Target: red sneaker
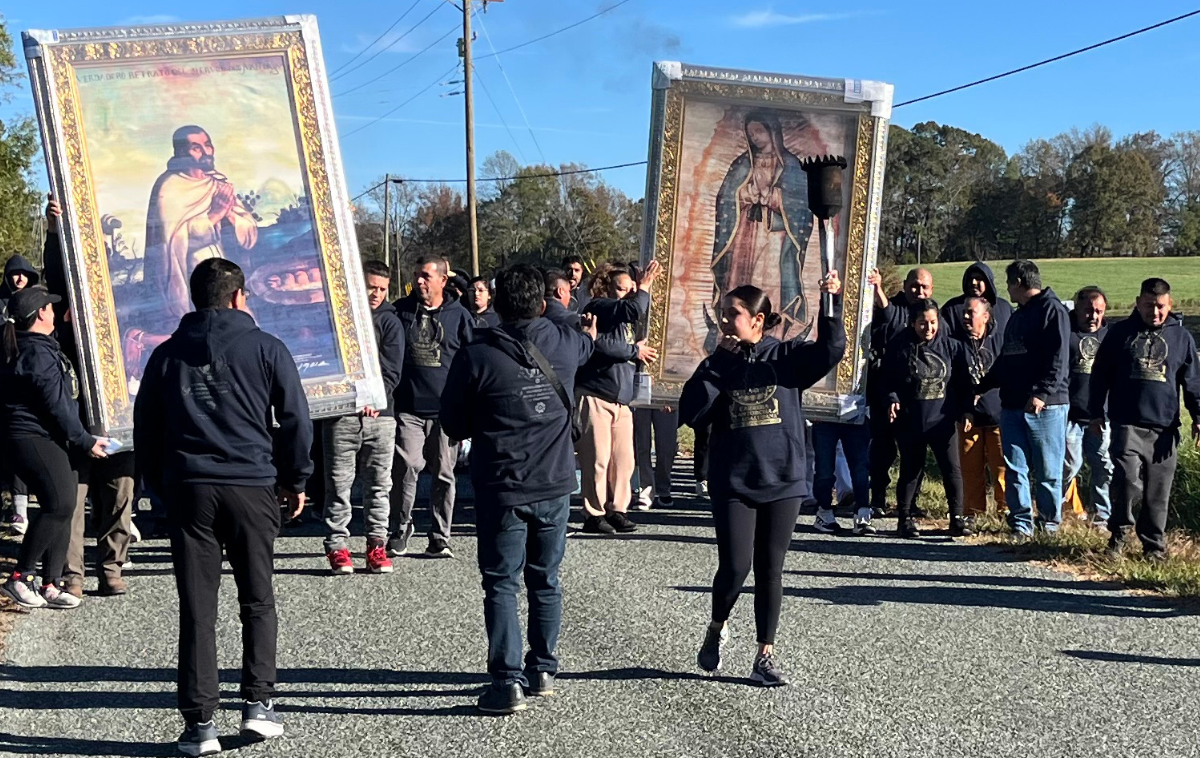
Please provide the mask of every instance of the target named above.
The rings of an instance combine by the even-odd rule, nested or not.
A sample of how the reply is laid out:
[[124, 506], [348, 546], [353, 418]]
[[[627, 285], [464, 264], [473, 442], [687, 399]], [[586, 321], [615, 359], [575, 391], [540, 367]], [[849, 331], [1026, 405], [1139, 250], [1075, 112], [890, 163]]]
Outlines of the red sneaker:
[[383, 544], [369, 546], [366, 556], [366, 566], [370, 572], [376, 574], [393, 572], [393, 566], [392, 562], [388, 557], [385, 548]]
[[354, 571], [351, 554], [348, 549], [344, 548], [330, 551], [327, 556], [332, 574], [352, 574]]

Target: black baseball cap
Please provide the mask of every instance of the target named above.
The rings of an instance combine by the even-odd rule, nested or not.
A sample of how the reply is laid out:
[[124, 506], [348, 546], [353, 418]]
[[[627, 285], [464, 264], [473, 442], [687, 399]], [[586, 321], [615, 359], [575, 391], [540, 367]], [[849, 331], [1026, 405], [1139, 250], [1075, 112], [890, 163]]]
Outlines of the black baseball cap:
[[8, 303], [8, 314], [14, 321], [27, 319], [33, 316], [46, 305], [60, 303], [61, 297], [50, 293], [43, 286], [30, 286], [18, 291], [11, 296]]

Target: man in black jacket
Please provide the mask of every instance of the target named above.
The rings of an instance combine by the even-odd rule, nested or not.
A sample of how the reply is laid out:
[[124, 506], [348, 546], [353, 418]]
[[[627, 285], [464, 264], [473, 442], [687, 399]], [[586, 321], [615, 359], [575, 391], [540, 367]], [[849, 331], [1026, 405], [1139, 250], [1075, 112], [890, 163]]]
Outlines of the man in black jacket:
[[[472, 439], [470, 470], [475, 490], [480, 569], [483, 579], [485, 618], [489, 642], [488, 670], [493, 682], [478, 701], [483, 712], [502, 714], [524, 709], [524, 689], [537, 696], [553, 695], [557, 661], [554, 651], [560, 627], [562, 599], [557, 572], [563, 556], [575, 466], [571, 436], [571, 412], [575, 373], [592, 356], [594, 329], [587, 335], [543, 318], [545, 283], [542, 275], [530, 266], [518, 265], [498, 274], [495, 307], [503, 323], [455, 355], [444, 390], [455, 402], [442, 404], [440, 417], [444, 430], [455, 439]], [[529, 600], [529, 650], [522, 667], [522, 646], [516, 594], [523, 572]], [[541, 361], [548, 362], [553, 377], [542, 368]]]
[[1107, 424], [1098, 435], [1091, 430], [1090, 381], [1096, 355], [1110, 328], [1105, 320], [1107, 297], [1098, 286], [1080, 289], [1075, 295], [1070, 338], [1070, 374], [1069, 385], [1070, 407], [1068, 417], [1064, 472], [1064, 509], [1075, 505], [1075, 482], [1086, 458], [1090, 471], [1090, 491], [1085, 507], [1089, 524], [1106, 525], [1111, 515], [1110, 489], [1114, 468], [1110, 453], [1111, 436]]
[[397, 425], [396, 448], [391, 496], [391, 535], [386, 550], [391, 558], [406, 554], [414, 528], [412, 515], [419, 475], [428, 465], [433, 467], [430, 499], [432, 522], [425, 555], [432, 557], [453, 558], [450, 543], [455, 494], [455, 466], [458, 454], [458, 442], [445, 433], [438, 418], [447, 375], [455, 353], [474, 339], [474, 319], [463, 305], [448, 297], [449, 263], [440, 256], [418, 258], [414, 275], [415, 286], [412, 295], [396, 301], [395, 306], [405, 334], [404, 365], [395, 395]]
[[243, 633], [241, 694], [244, 701], [242, 730], [247, 736], [263, 738], [281, 736], [284, 727], [272, 704], [276, 673], [277, 618], [272, 583], [274, 542], [283, 518], [295, 518], [304, 509], [304, 487], [311, 473], [312, 426], [304, 390], [293, 358], [280, 340], [260, 330], [247, 310], [244, 274], [237, 265], [220, 257], [200, 262], [189, 278], [195, 311], [184, 316], [174, 334], [154, 351], [147, 366], [134, 409], [134, 439], [138, 470], [166, 501], [170, 516], [172, 553], [180, 606], [179, 707], [187, 724], [178, 748], [191, 756], [220, 749], [213, 717], [219, 706], [216, 630], [217, 599], [224, 548], [237, 584]]
[[405, 348], [403, 328], [391, 303], [387, 301], [391, 272], [381, 261], [368, 261], [364, 266], [368, 301], [371, 308], [379, 362], [388, 401], [383, 408], [365, 407], [360, 413], [325, 422], [323, 426], [326, 481], [324, 518], [328, 533], [324, 545], [331, 572], [335, 574], [353, 574], [353, 564], [348, 544], [350, 519], [352, 515], [351, 492], [361, 461], [364, 492], [364, 517], [367, 535], [365, 565], [371, 573], [392, 573], [393, 565], [386, 553], [386, 542], [389, 535], [391, 478], [396, 432], [393, 394], [400, 380]]
[[559, 325], [568, 326], [575, 329], [580, 329], [580, 321], [579, 314], [571, 308], [572, 298], [571, 294], [570, 281], [565, 273], [558, 269], [549, 269], [544, 273], [545, 289], [545, 310], [543, 317]]
[[[966, 365], [965, 374], [970, 379], [968, 391], [972, 393], [971, 401], [958, 430], [963, 485], [964, 515], [970, 518], [987, 513], [987, 486], [990, 473], [997, 510], [1002, 514], [1006, 509], [1005, 471], [1000, 426], [1001, 409], [998, 388], [979, 392], [978, 385], [991, 369], [1002, 348], [1003, 332], [992, 319], [993, 311], [990, 301], [981, 295], [965, 299], [962, 315], [966, 333], [960, 341], [964, 348], [962, 355]], [[947, 314], [947, 307], [943, 306], [942, 315]]]
[[587, 276], [587, 272], [583, 258], [578, 255], [568, 255], [562, 259], [562, 270], [569, 276], [569, 288], [571, 303], [568, 307], [575, 312], [581, 312], [591, 299], [589, 291], [589, 284]]
[[1182, 389], [1183, 401], [1192, 418], [1192, 435], [1200, 444], [1200, 365], [1194, 340], [1177, 315], [1171, 313], [1170, 284], [1158, 277], [1143, 281], [1134, 314], [1111, 327], [1101, 343], [1093, 365], [1089, 404], [1095, 433], [1103, 428], [1106, 403], [1108, 423], [1112, 423], [1111, 452], [1115, 467], [1112, 488], [1113, 511], [1109, 522], [1109, 553], [1119, 557], [1135, 525], [1134, 510], [1140, 500], [1141, 508], [1135, 523], [1145, 557], [1158, 562], [1166, 558], [1165, 531], [1170, 493], [1176, 467], [1180, 425], [1179, 394]]
[[1016, 260], [1006, 268], [1007, 288], [1010, 296], [1019, 306], [1006, 327], [1001, 354], [980, 386], [981, 392], [998, 386], [1001, 405], [1001, 432], [1006, 471], [1006, 495], [1009, 525], [1015, 536], [1024, 540], [1034, 529], [1032, 479], [1037, 481], [1036, 499], [1038, 524], [1048, 532], [1057, 531], [1061, 518], [1062, 482], [1068, 408], [1069, 315], [1052, 289], [1043, 287], [1038, 267], [1030, 260]]

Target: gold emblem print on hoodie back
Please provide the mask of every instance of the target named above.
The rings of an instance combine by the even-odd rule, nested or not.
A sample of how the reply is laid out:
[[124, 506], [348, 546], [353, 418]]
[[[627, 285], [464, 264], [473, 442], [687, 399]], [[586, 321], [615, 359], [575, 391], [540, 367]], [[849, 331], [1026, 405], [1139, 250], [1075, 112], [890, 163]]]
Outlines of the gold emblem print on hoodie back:
[[732, 383], [736, 387], [727, 391], [732, 401], [730, 407], [730, 429], [738, 429], [781, 424], [775, 372], [769, 364], [752, 361], [744, 364], [744, 368], [737, 380]]
[[1073, 360], [1070, 369], [1071, 373], [1091, 375], [1095, 358], [1099, 349], [1100, 341], [1096, 336], [1088, 334], [1081, 337], [1078, 344], [1077, 354], [1073, 356]]
[[442, 347], [444, 332], [442, 324], [433, 314], [422, 307], [418, 306], [415, 320], [407, 335], [408, 341], [406, 356], [416, 366], [432, 368], [441, 367]]

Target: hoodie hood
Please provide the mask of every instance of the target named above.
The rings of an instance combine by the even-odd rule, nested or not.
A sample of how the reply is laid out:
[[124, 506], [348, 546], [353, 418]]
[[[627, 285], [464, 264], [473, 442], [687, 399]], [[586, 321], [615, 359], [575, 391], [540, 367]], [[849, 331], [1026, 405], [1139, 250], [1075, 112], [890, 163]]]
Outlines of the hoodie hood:
[[987, 283], [985, 290], [984, 296], [992, 306], [995, 306], [998, 296], [995, 285], [993, 273], [988, 265], [982, 262], [976, 262], [967, 268], [963, 275], [962, 288], [964, 295], [973, 296], [968, 291], [971, 280], [977, 276], [981, 276]]
[[371, 312], [375, 314], [381, 315], [389, 313], [395, 316], [397, 312], [393, 303], [385, 299], [380, 305]]
[[29, 279], [27, 286], [33, 286], [38, 284], [41, 278], [36, 268], [22, 255], [17, 254], [8, 259], [4, 267], [4, 280], [3, 285], [0, 289], [6, 297], [13, 294], [9, 282], [10, 275], [17, 273], [25, 273]]
[[257, 331], [258, 327], [250, 314], [231, 308], [205, 309], [185, 314], [181, 320], [179, 327], [172, 337], [188, 346], [188, 362], [193, 365], [207, 365], [229, 352], [238, 338], [250, 332]]
[[496, 328], [482, 331], [477, 334], [482, 341], [500, 350], [526, 368], [538, 368], [538, 364], [523, 346], [521, 335], [526, 334], [532, 342], [532, 335], [536, 334], [538, 330], [551, 326], [550, 322], [536, 319], [528, 321], [520, 321], [502, 325]]

